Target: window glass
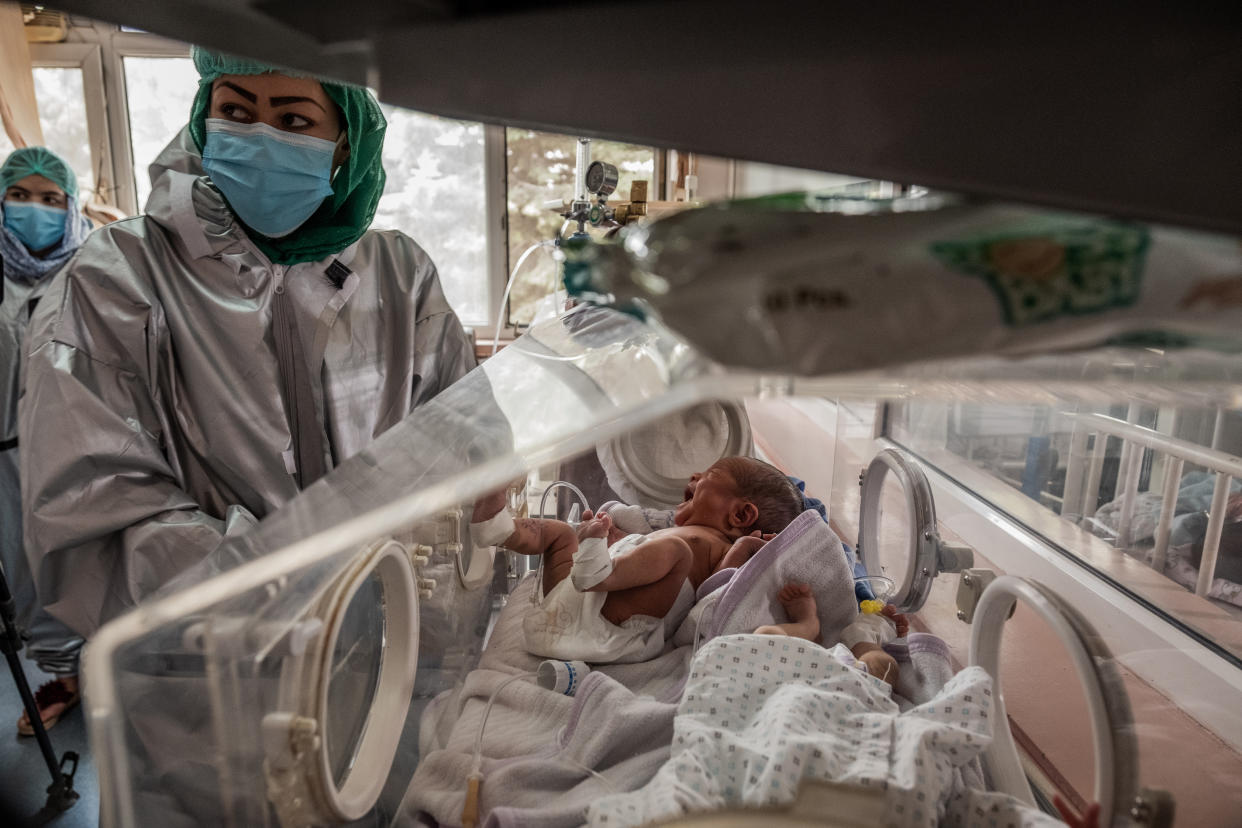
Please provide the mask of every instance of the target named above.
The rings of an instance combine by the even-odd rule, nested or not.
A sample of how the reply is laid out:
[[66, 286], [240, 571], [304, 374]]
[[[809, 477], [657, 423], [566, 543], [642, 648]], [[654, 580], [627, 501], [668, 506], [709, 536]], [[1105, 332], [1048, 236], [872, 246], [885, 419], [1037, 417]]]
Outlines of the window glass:
[[[65, 158], [77, 175], [83, 197], [93, 189], [94, 178], [91, 159], [81, 70], [76, 68], [36, 67], [33, 71], [36, 99], [45, 145]], [[14, 146], [6, 133], [0, 128], [0, 163], [14, 150]]]
[[192, 102], [197, 90], [198, 76], [190, 58], [144, 57], [126, 57], [124, 61], [135, 185], [138, 206], [141, 211], [150, 192], [149, 166], [172, 139], [188, 122]]
[[430, 255], [437, 268], [448, 301], [466, 325], [484, 325], [489, 321], [490, 297], [488, 274], [484, 134], [482, 124], [447, 119], [384, 105], [383, 109], [388, 120], [383, 157], [387, 180], [373, 225], [376, 229], [399, 229], [414, 238]]
[[[1163, 407], [1126, 402], [1091, 409], [1073, 405], [1019, 405], [918, 401], [889, 407], [889, 432], [891, 437], [1070, 554], [1097, 570], [1236, 658], [1242, 658], [1242, 481], [1225, 472], [1238, 467], [1242, 446], [1242, 412]], [[1208, 531], [1214, 496], [1224, 503], [1219, 541]], [[1219, 550], [1213, 572], [1199, 576], [1212, 544]], [[1122, 436], [1133, 428], [1156, 443], [1146, 447]]]
[[[535, 242], [554, 239], [565, 220], [554, 210], [544, 206], [547, 202], [559, 199], [572, 200], [577, 139], [573, 136], [511, 128], [507, 131], [508, 231], [509, 270], [513, 269], [524, 252]], [[559, 271], [552, 257], [543, 251], [535, 251], [525, 262], [511, 290], [508, 319], [514, 324], [529, 324], [534, 317], [538, 303], [554, 291]], [[612, 164], [618, 169], [619, 181], [611, 201], [628, 201], [631, 182], [639, 179], [648, 181], [650, 201], [655, 199], [655, 153], [652, 147], [598, 140], [591, 143], [591, 158]]]
[[809, 170], [779, 166], [755, 162], [738, 162], [735, 174], [735, 197], [751, 197], [802, 190], [835, 190], [863, 184], [870, 180]]

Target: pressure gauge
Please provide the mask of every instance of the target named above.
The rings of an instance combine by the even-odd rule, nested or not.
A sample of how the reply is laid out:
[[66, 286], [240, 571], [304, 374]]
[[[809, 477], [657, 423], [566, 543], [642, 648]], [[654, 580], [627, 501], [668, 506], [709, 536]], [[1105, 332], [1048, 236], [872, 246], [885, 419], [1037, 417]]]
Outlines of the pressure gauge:
[[606, 197], [615, 191], [618, 181], [618, 171], [615, 166], [601, 161], [594, 161], [588, 168], [586, 174], [586, 184], [588, 191], [602, 198]]

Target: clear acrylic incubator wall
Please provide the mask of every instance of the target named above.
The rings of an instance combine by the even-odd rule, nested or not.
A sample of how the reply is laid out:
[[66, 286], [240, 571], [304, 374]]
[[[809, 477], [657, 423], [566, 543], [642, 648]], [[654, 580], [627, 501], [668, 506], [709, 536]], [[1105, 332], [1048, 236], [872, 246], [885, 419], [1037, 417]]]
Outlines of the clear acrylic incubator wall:
[[[587, 702], [538, 687], [513, 618], [527, 609], [537, 560], [473, 542], [469, 527], [476, 499], [507, 487], [511, 512], [572, 520], [613, 500], [663, 511], [680, 503], [686, 478], [728, 454], [756, 455], [798, 478], [827, 511], [815, 528], [847, 544], [848, 577], [867, 572], [912, 622], [907, 653], [934, 652], [952, 676], [975, 664], [987, 669], [997, 706], [981, 783], [1037, 812], [1057, 790], [1078, 806], [1101, 801], [1105, 824], [1158, 824], [1171, 807], [1185, 824], [1226, 824], [1242, 803], [1242, 604], [1242, 359], [1242, 250], [1234, 239], [1084, 216], [945, 200], [870, 203], [800, 198], [692, 210], [633, 231], [617, 243], [568, 250], [566, 283], [589, 302], [536, 326], [248, 533], [232, 540], [145, 605], [103, 628], [86, 654], [87, 703], [107, 825], [461, 824], [472, 770], [483, 769], [478, 818], [496, 824], [575, 824], [598, 819], [598, 803], [641, 787], [679, 747], [646, 743], [637, 730], [581, 752], [563, 752], [592, 727], [601, 742], [614, 724], [578, 721]], [[847, 825], [893, 819], [891, 788], [823, 777], [804, 781], [796, 800], [729, 802], [779, 818]], [[671, 717], [710, 632], [744, 632], [702, 620], [684, 646], [670, 640], [657, 676], [636, 665], [596, 666], [591, 693], [629, 685]], [[545, 729], [510, 743], [525, 717]]]

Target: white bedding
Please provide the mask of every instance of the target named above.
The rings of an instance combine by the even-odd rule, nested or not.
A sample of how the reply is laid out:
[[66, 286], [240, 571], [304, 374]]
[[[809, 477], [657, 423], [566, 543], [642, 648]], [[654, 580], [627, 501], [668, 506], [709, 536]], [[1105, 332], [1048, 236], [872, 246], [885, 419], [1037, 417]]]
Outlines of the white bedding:
[[[682, 698], [694, 656], [689, 635], [672, 640], [663, 654], [648, 662], [598, 666], [584, 678], [573, 698], [540, 688], [532, 677], [515, 679], [497, 694], [483, 734], [479, 813], [493, 826], [576, 826], [586, 821], [588, 809], [607, 795], [635, 791], [650, 783], [659, 771], [666, 775], [679, 707], [714, 698], [718, 688], [694, 691], [695, 700]], [[535, 576], [529, 576], [509, 597], [480, 661], [461, 686], [436, 698], [424, 712], [420, 734], [420, 762], [407, 790], [396, 825], [460, 824], [474, 746], [488, 701], [507, 680], [534, 672], [542, 659], [525, 652], [521, 620], [529, 607]], [[784, 579], [796, 576], [812, 581], [829, 629], [837, 628], [856, 613], [850, 573], [836, 536], [817, 518], [798, 521], [737, 571], [726, 587], [704, 584], [699, 597], [712, 596], [710, 616], [686, 622], [721, 637], [700, 645], [698, 659], [719, 652], [720, 642], [752, 639], [827, 653], [823, 648], [796, 639], [729, 635], [761, 624], [787, 621], [773, 597]], [[952, 675], [946, 646], [933, 636], [912, 634], [905, 645], [888, 648], [902, 666], [897, 697], [888, 697], [888, 686], [858, 672], [854, 683], [868, 688], [872, 703], [882, 698], [888, 716], [934, 699]], [[775, 707], [763, 715], [777, 717], [773, 726], [795, 728], [795, 722], [783, 722]], [[789, 677], [776, 672], [770, 689], [785, 694], [782, 682]], [[878, 779], [890, 778], [896, 771], [877, 767], [873, 775]], [[724, 709], [719, 703], [707, 706], [704, 716], [714, 717]], [[737, 695], [720, 697], [724, 705], [737, 703]], [[822, 536], [824, 548], [808, 541]], [[611, 818], [621, 818], [626, 810], [620, 807]]]
[[956, 674], [931, 700], [901, 712], [884, 683], [845, 664], [853, 659], [841, 644], [831, 650], [788, 637], [733, 635], [713, 639], [696, 654], [676, 719], [671, 755], [649, 783], [637, 791], [605, 797], [590, 807], [589, 824], [599, 826], [631, 826], [726, 806], [783, 806], [792, 804], [803, 780], [845, 783], [885, 790], [884, 826], [1053, 826], [1061, 823], [1006, 796], [980, 791], [973, 762], [991, 741], [992, 681], [980, 667], [969, 667]]
[[[691, 648], [681, 646], [645, 663], [600, 666], [587, 675], [573, 698], [537, 687], [532, 677], [514, 681], [497, 694], [484, 731], [480, 813], [488, 815], [484, 825], [576, 826], [583, 822], [588, 804], [606, 793], [635, 789], [647, 781], [668, 756], [676, 707], [688, 669]], [[459, 824], [475, 741], [489, 697], [506, 679], [534, 671], [542, 660], [524, 651], [521, 620], [529, 604], [534, 577], [527, 577], [515, 590], [500, 615], [477, 669], [470, 673], [462, 687], [438, 697], [424, 713], [420, 741], [421, 762], [409, 785], [396, 825]], [[605, 782], [590, 774], [586, 767], [604, 776]]]

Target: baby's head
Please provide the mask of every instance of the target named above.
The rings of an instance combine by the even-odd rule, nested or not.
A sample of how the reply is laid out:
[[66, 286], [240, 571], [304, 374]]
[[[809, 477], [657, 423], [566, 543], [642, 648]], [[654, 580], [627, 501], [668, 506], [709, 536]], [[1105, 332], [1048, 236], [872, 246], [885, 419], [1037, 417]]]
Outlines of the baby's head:
[[732, 539], [758, 531], [775, 534], [783, 530], [803, 511], [802, 495], [788, 477], [769, 464], [750, 457], [724, 457], [704, 472], [692, 476], [685, 490], [685, 500], [676, 510], [674, 520], [676, 525], [701, 525], [715, 527]]

